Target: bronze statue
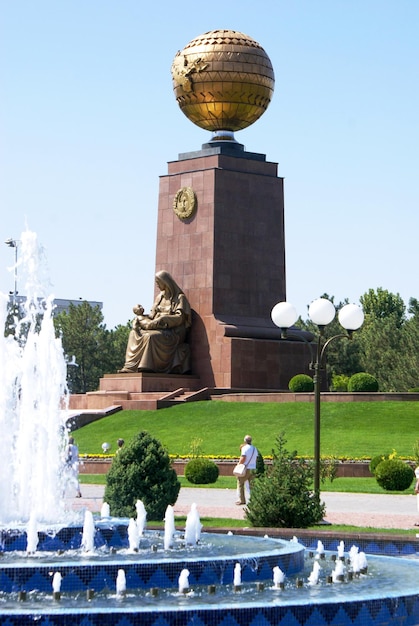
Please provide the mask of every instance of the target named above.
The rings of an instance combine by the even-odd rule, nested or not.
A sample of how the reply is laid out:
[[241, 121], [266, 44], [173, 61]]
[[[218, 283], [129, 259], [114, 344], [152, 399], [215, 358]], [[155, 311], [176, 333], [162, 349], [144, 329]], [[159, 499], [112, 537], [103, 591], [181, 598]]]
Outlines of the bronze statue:
[[148, 316], [143, 314], [143, 309], [139, 304], [133, 308], [137, 316], [134, 320], [132, 329], [129, 335], [124, 367], [118, 372], [123, 373], [129, 373], [141, 371], [184, 374], [190, 370], [190, 352], [189, 345], [185, 342], [187, 330], [191, 325], [191, 308], [185, 295], [169, 273], [165, 270], [157, 272], [155, 280], [160, 291]]

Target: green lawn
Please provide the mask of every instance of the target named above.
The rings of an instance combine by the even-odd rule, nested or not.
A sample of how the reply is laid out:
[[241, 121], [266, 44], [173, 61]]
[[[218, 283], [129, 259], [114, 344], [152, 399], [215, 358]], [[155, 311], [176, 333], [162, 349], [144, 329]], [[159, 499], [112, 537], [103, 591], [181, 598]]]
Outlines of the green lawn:
[[[117, 438], [121, 437], [128, 441], [142, 430], [146, 430], [164, 445], [171, 455], [188, 455], [193, 439], [201, 439], [201, 453], [225, 458], [237, 456], [244, 434], [250, 433], [263, 456], [270, 455], [278, 434], [284, 430], [288, 450], [296, 450], [300, 456], [309, 457], [313, 455], [313, 423], [314, 407], [312, 403], [301, 402], [279, 403], [239, 403], [216, 401], [183, 404], [156, 411], [122, 411], [97, 421], [77, 430], [74, 434], [81, 454], [101, 454], [101, 444], [106, 441], [111, 444], [111, 453], [115, 451]], [[323, 402], [321, 412], [321, 455], [355, 459], [368, 458], [395, 450], [402, 457], [413, 457], [413, 446], [419, 436], [419, 402], [353, 402], [343, 403]]]
[[[394, 491], [390, 492], [385, 490], [379, 486], [375, 478], [371, 477], [365, 478], [351, 478], [345, 477], [343, 478], [338, 478], [331, 482], [328, 480], [321, 484], [321, 491], [326, 492], [355, 493], [386, 494], [391, 494], [412, 495], [413, 488], [403, 491]], [[182, 487], [194, 488], [223, 489], [236, 489], [236, 478], [232, 476], [219, 476], [216, 482], [212, 484], [198, 485], [191, 484], [183, 475], [178, 477]], [[84, 484], [97, 484], [106, 485], [106, 474], [80, 474], [80, 482]]]

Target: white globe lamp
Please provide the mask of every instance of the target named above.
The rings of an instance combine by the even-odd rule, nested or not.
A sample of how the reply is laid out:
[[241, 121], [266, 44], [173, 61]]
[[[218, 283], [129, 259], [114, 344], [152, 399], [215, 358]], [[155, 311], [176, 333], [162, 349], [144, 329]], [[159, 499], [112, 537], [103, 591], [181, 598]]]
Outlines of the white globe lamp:
[[310, 304], [308, 312], [309, 316], [313, 323], [319, 326], [325, 326], [332, 322], [336, 314], [336, 310], [332, 302], [324, 298], [320, 298], [315, 300]]
[[357, 330], [362, 326], [364, 319], [364, 314], [362, 309], [358, 305], [352, 304], [347, 304], [340, 310], [338, 314], [338, 318], [340, 323], [343, 328], [349, 331], [353, 331]]
[[283, 301], [276, 304], [273, 308], [271, 312], [271, 317], [274, 324], [280, 328], [290, 328], [296, 322], [298, 318], [298, 314], [295, 308], [291, 303]]

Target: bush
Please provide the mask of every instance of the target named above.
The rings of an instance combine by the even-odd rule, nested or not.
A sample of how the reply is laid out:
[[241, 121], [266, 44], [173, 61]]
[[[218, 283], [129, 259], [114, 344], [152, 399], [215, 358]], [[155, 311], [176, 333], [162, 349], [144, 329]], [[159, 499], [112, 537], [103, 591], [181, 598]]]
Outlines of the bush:
[[198, 457], [193, 459], [188, 462], [185, 468], [185, 477], [191, 484], [209, 484], [214, 483], [218, 480], [219, 471], [218, 466], [211, 460]]
[[404, 491], [410, 487], [414, 479], [414, 472], [408, 464], [399, 459], [387, 459], [378, 464], [376, 468], [375, 475], [378, 484], [384, 489], [388, 491]]
[[331, 391], [336, 392], [347, 392], [348, 388], [349, 376], [343, 374], [339, 375], [335, 373], [332, 377]]
[[180, 488], [180, 484], [175, 471], [171, 466], [169, 456], [159, 441], [152, 437], [149, 433], [142, 431], [136, 437], [123, 447], [115, 457], [108, 473], [104, 499], [110, 506], [111, 514], [115, 516], [135, 517], [137, 500], [141, 500], [146, 510], [148, 518], [156, 521], [163, 519], [168, 505], [174, 505], [177, 499]]
[[389, 454], [384, 454], [382, 455], [378, 455], [372, 458], [369, 465], [369, 469], [371, 473], [371, 474], [375, 475], [376, 469], [379, 464], [383, 461], [389, 459]]
[[298, 528], [305, 528], [317, 523], [323, 518], [325, 507], [315, 495], [311, 489], [313, 477], [313, 464], [308, 464], [302, 459], [297, 459], [297, 452], [289, 453], [285, 447], [286, 441], [282, 433], [277, 439], [277, 450], [272, 451], [273, 458], [272, 465], [266, 469], [265, 473], [253, 480], [250, 500], [245, 510], [247, 519], [252, 526], [267, 527]]
[[298, 374], [291, 378], [288, 385], [290, 390], [295, 393], [306, 392], [311, 392], [314, 390], [314, 386], [313, 379], [309, 376], [305, 374]]
[[379, 388], [378, 382], [376, 378], [368, 373], [360, 372], [350, 377], [348, 384], [348, 392], [377, 392]]
[[258, 449], [258, 455], [256, 461], [256, 467], [255, 476], [259, 476], [265, 473], [265, 465], [263, 457]]

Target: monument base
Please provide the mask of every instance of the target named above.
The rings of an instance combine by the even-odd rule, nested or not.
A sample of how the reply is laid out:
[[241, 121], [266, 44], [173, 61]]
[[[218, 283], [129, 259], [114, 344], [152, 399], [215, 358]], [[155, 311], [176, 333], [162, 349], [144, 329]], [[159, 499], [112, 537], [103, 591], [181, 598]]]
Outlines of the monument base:
[[111, 406], [118, 405], [125, 410], [153, 410], [158, 408], [157, 404], [160, 399], [172, 398], [185, 393], [197, 391], [202, 387], [198, 376], [188, 375], [163, 374], [144, 372], [130, 373], [106, 374], [100, 381], [99, 390], [82, 394], [75, 394], [70, 396], [69, 409], [82, 411], [104, 409]]

